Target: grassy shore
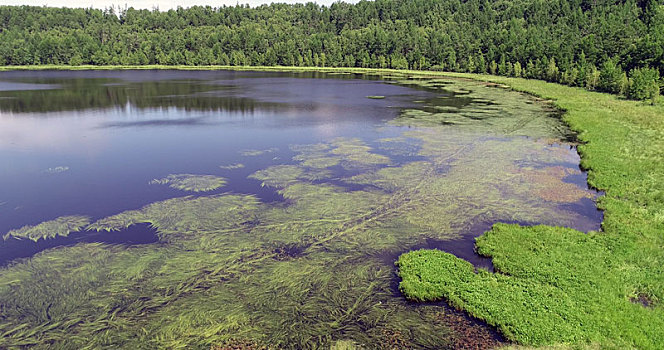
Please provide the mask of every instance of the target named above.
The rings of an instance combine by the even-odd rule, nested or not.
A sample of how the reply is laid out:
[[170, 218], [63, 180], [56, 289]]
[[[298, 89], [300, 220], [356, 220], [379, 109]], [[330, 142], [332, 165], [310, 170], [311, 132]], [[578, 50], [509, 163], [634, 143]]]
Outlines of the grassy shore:
[[475, 270], [469, 263], [444, 252], [432, 250], [421, 250], [402, 255], [397, 263], [402, 280], [400, 288], [409, 299], [420, 301], [443, 299], [498, 328], [511, 340], [523, 345], [590, 345], [603, 347], [657, 349], [664, 347], [664, 206], [664, 106], [625, 100], [618, 97], [540, 81], [472, 74], [367, 69], [291, 67], [153, 66], [26, 66], [22, 67], [0, 67], [0, 70], [40, 69], [61, 70], [139, 69], [234, 70], [358, 73], [381, 75], [402, 74], [425, 77], [452, 77], [474, 79], [503, 85], [547, 99], [566, 112], [563, 119], [579, 134], [582, 167], [588, 171], [590, 185], [606, 193], [597, 204], [606, 214], [601, 232], [584, 233], [570, 229], [542, 226], [531, 227], [497, 224], [477, 240], [477, 249], [480, 254], [492, 257], [497, 273]]
[[664, 344], [664, 254], [664, 108], [660, 105], [653, 106], [612, 96], [540, 81], [465, 74], [449, 74], [458, 77], [470, 78], [507, 85], [514, 89], [552, 100], [560, 108], [566, 111], [564, 119], [579, 135], [582, 167], [589, 171], [589, 185], [606, 192], [597, 205], [606, 212], [601, 231], [585, 234], [574, 230], [544, 226], [524, 227], [497, 223], [493, 229], [476, 240], [479, 254], [492, 257], [498, 273], [476, 272], [469, 263], [441, 251], [416, 251], [401, 256], [397, 264], [402, 281], [400, 288], [412, 300], [444, 299], [497, 327], [510, 339], [522, 344], [535, 345], [568, 344], [599, 344], [603, 347], [661, 349]]

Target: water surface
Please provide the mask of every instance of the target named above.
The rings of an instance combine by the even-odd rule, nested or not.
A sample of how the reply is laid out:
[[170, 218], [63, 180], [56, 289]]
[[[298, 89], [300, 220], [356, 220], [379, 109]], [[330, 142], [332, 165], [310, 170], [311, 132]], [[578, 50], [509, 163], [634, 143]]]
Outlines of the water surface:
[[474, 254], [473, 239], [497, 222], [558, 225], [586, 231], [599, 229], [601, 214], [593, 204], [597, 194], [586, 187], [571, 133], [551, 108], [525, 95], [463, 81], [432, 80], [332, 74], [205, 71], [0, 72], [0, 233], [7, 235], [0, 243], [0, 332], [7, 332], [0, 346], [23, 344], [172, 347], [249, 346], [264, 344], [290, 348], [388, 344], [418, 348], [444, 347], [455, 344], [449, 311], [434, 304], [414, 305], [406, 302], [395, 289], [394, 259], [405, 251], [424, 247], [444, 250], [492, 271], [490, 260]]

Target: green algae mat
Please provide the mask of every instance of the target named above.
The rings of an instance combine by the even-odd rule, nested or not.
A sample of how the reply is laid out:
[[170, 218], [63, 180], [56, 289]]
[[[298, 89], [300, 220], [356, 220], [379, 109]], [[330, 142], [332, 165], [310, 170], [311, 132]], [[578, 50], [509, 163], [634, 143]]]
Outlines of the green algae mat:
[[[170, 187], [178, 195], [95, 220], [83, 215], [70, 215], [8, 231], [3, 239], [28, 239], [41, 242], [87, 231], [113, 235], [133, 226], [148, 224], [156, 230], [159, 242], [141, 245], [84, 243], [48, 249], [0, 268], [0, 348], [303, 348], [442, 348], [453, 346], [454, 333], [442, 305], [410, 303], [397, 291], [394, 258], [434, 240], [441, 249], [461, 240], [474, 241], [467, 233], [479, 234], [496, 222], [565, 226], [569, 229], [499, 225], [478, 241], [479, 253], [494, 257], [495, 273], [440, 251], [417, 251], [399, 257], [400, 288], [411, 300], [445, 300], [496, 326], [511, 340], [533, 345], [572, 342], [641, 346], [654, 345], [661, 325], [661, 273], [661, 265], [652, 253], [662, 245], [652, 222], [661, 224], [661, 211], [653, 214], [649, 205], [628, 207], [651, 221], [634, 221], [644, 231], [613, 233], [627, 226], [616, 216], [606, 218], [603, 232], [596, 232], [599, 217], [580, 208], [593, 208], [597, 193], [586, 187], [571, 133], [551, 105], [523, 94], [475, 82], [445, 78], [420, 78], [403, 75], [386, 77], [387, 83], [438, 93], [441, 97], [412, 102], [375, 128], [396, 128], [397, 135], [371, 140], [354, 137], [338, 137], [316, 143], [289, 145], [290, 159], [279, 159], [275, 148], [243, 149], [236, 162], [221, 166], [220, 174], [171, 174], [144, 184], [152, 188]], [[282, 198], [269, 202], [252, 193], [223, 192], [234, 184], [230, 175], [258, 156], [276, 161], [247, 176]], [[593, 169], [591, 184], [608, 191], [601, 203], [608, 213], [627, 202], [616, 197], [642, 194], [626, 184], [622, 192], [614, 194], [592, 162], [592, 157], [617, 156], [593, 153], [594, 142], [582, 146], [587, 166]], [[582, 140], [588, 141], [589, 132], [573, 123]], [[636, 246], [657, 236], [659, 240], [640, 250]], [[390, 97], [376, 99], [360, 97], [367, 102], [390, 101]], [[641, 193], [654, 201], [662, 194]]]

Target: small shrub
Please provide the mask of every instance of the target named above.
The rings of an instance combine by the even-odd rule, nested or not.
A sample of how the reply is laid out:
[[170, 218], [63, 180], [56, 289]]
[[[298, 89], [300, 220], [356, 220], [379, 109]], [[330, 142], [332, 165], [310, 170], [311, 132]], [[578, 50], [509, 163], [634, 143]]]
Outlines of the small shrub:
[[595, 90], [598, 85], [600, 78], [600, 73], [594, 65], [591, 65], [586, 72], [585, 79], [585, 87], [589, 90]]
[[618, 94], [624, 89], [624, 73], [619, 65], [618, 66], [614, 60], [609, 60], [604, 63], [600, 72], [598, 86], [599, 90], [611, 93]]
[[632, 99], [641, 100], [646, 100], [648, 99], [654, 101], [660, 93], [659, 78], [659, 73], [656, 69], [648, 68], [637, 68], [630, 71], [630, 82], [628, 92], [628, 97]]

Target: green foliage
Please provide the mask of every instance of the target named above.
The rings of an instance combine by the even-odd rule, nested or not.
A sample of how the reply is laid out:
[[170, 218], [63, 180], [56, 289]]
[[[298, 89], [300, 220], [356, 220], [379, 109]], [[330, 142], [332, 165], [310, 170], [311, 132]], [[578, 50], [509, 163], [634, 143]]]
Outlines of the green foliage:
[[[514, 64], [514, 76], [517, 77], [521, 77], [523, 72], [522, 67], [519, 61]], [[473, 72], [472, 70], [471, 72]]]
[[553, 57], [551, 57], [548, 63], [547, 69], [546, 72], [546, 80], [555, 82], [558, 81], [559, 75], [559, 70]]
[[601, 73], [597, 69], [594, 65], [591, 65], [586, 72], [584, 86], [589, 90], [594, 90], [598, 87], [600, 80]]
[[458, 75], [508, 85], [518, 90], [531, 92], [548, 99], [554, 99], [557, 106], [567, 111], [565, 119], [579, 134], [583, 168], [589, 169], [589, 184], [606, 192], [597, 205], [606, 212], [601, 232], [582, 233], [571, 229], [543, 226], [527, 227], [499, 224], [478, 239], [476, 246], [479, 253], [492, 258], [497, 272], [475, 271], [470, 264], [449, 254], [438, 251], [416, 251], [401, 256], [398, 261], [399, 273], [402, 278], [401, 290], [410, 298], [416, 300], [444, 299], [497, 327], [511, 339], [523, 344], [539, 345], [566, 344], [598, 344], [602, 347], [660, 349], [664, 341], [661, 330], [664, 326], [664, 281], [662, 239], [661, 233], [664, 228], [664, 200], [662, 196], [664, 165], [661, 150], [664, 146], [664, 111], [661, 106], [650, 106], [609, 96], [537, 81], [472, 75]]
[[659, 81], [659, 73], [657, 70], [648, 68], [639, 69], [637, 68], [630, 71], [630, 76], [629, 97], [636, 100], [650, 100], [654, 101], [659, 95], [660, 90]]
[[602, 66], [600, 73], [598, 85], [599, 90], [615, 94], [620, 94], [625, 92], [625, 76], [623, 71], [620, 66], [616, 64], [615, 60], [607, 60]]

